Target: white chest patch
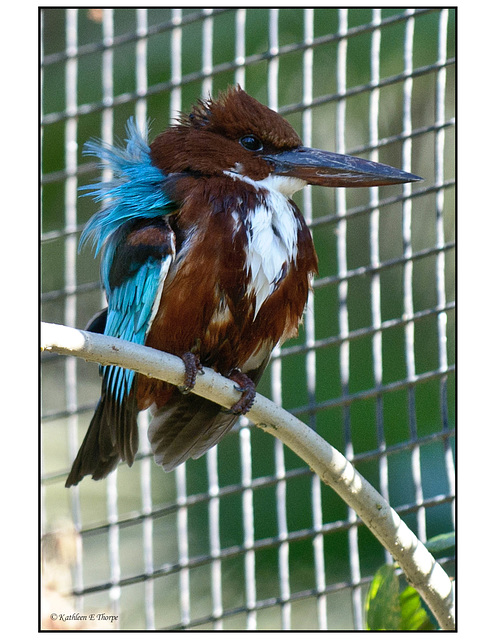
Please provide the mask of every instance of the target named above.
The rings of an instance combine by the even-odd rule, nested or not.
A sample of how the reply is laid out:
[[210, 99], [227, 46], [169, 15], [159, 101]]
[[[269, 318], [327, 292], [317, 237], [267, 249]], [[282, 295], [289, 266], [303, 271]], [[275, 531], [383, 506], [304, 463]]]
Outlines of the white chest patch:
[[266, 299], [273, 293], [288, 267], [290, 262], [297, 259], [297, 238], [300, 224], [295, 215], [293, 207], [288, 199], [292, 193], [305, 186], [306, 182], [293, 178], [275, 177], [271, 176], [261, 181], [254, 181], [242, 175], [229, 173], [233, 177], [248, 182], [260, 190], [260, 200], [256, 208], [249, 213], [245, 221], [248, 243], [246, 267], [250, 276], [248, 290], [255, 295], [255, 318]]

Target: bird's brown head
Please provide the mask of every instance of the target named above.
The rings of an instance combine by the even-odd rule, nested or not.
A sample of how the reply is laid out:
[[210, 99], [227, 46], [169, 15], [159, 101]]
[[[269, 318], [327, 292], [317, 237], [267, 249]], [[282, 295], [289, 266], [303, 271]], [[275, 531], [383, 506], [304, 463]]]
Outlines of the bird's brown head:
[[218, 96], [217, 100], [199, 100], [189, 114], [183, 114], [176, 124], [159, 135], [150, 145], [152, 162], [165, 173], [189, 173], [205, 176], [233, 175], [259, 181], [271, 176], [283, 178], [280, 182], [291, 183], [288, 192], [293, 192], [307, 184], [326, 186], [369, 186], [411, 182], [421, 179], [416, 176], [381, 164], [350, 156], [304, 147], [300, 138], [291, 125], [280, 115], [254, 99], [239, 87], [233, 87]]
[[298, 148], [303, 143], [290, 124], [278, 114], [253, 98], [237, 86], [228, 90], [220, 95], [217, 100], [201, 100], [194, 106], [189, 114], [182, 114], [177, 124], [166, 130], [155, 139], [151, 145], [151, 156], [154, 164], [166, 173], [191, 172], [203, 175], [221, 175], [228, 170], [245, 175], [254, 180], [260, 180], [267, 177], [271, 171], [269, 165], [263, 157], [264, 153], [274, 153]]

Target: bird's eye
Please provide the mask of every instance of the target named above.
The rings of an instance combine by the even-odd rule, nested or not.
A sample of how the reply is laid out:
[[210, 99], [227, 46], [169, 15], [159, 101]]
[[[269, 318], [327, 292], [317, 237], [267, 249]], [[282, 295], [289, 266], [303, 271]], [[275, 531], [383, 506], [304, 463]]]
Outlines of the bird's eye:
[[252, 135], [247, 135], [242, 137], [239, 141], [242, 146], [246, 149], [250, 151], [259, 151], [263, 149], [263, 145], [261, 141], [256, 137]]

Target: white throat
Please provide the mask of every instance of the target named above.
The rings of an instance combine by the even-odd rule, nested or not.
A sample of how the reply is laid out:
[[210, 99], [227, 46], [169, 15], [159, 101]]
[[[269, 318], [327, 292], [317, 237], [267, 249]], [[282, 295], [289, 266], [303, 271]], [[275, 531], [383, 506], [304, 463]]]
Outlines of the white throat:
[[250, 276], [248, 291], [253, 293], [255, 298], [255, 317], [266, 300], [275, 290], [291, 264], [297, 257], [297, 241], [300, 224], [294, 213], [294, 206], [289, 200], [291, 195], [305, 186], [306, 182], [297, 178], [281, 176], [270, 176], [257, 182], [236, 172], [224, 172], [229, 176], [246, 182], [256, 187], [260, 192], [259, 202], [255, 209], [248, 213], [245, 222], [248, 243], [246, 268]]

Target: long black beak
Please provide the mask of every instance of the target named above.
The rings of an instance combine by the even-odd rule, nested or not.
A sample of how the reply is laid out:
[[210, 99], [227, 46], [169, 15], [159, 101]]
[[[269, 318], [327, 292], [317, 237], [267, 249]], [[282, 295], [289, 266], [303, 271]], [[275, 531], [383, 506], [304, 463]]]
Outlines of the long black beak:
[[389, 166], [360, 158], [301, 146], [291, 150], [266, 155], [262, 157], [273, 166], [273, 174], [300, 178], [309, 184], [332, 187], [365, 187], [387, 185], [420, 181], [422, 178]]

